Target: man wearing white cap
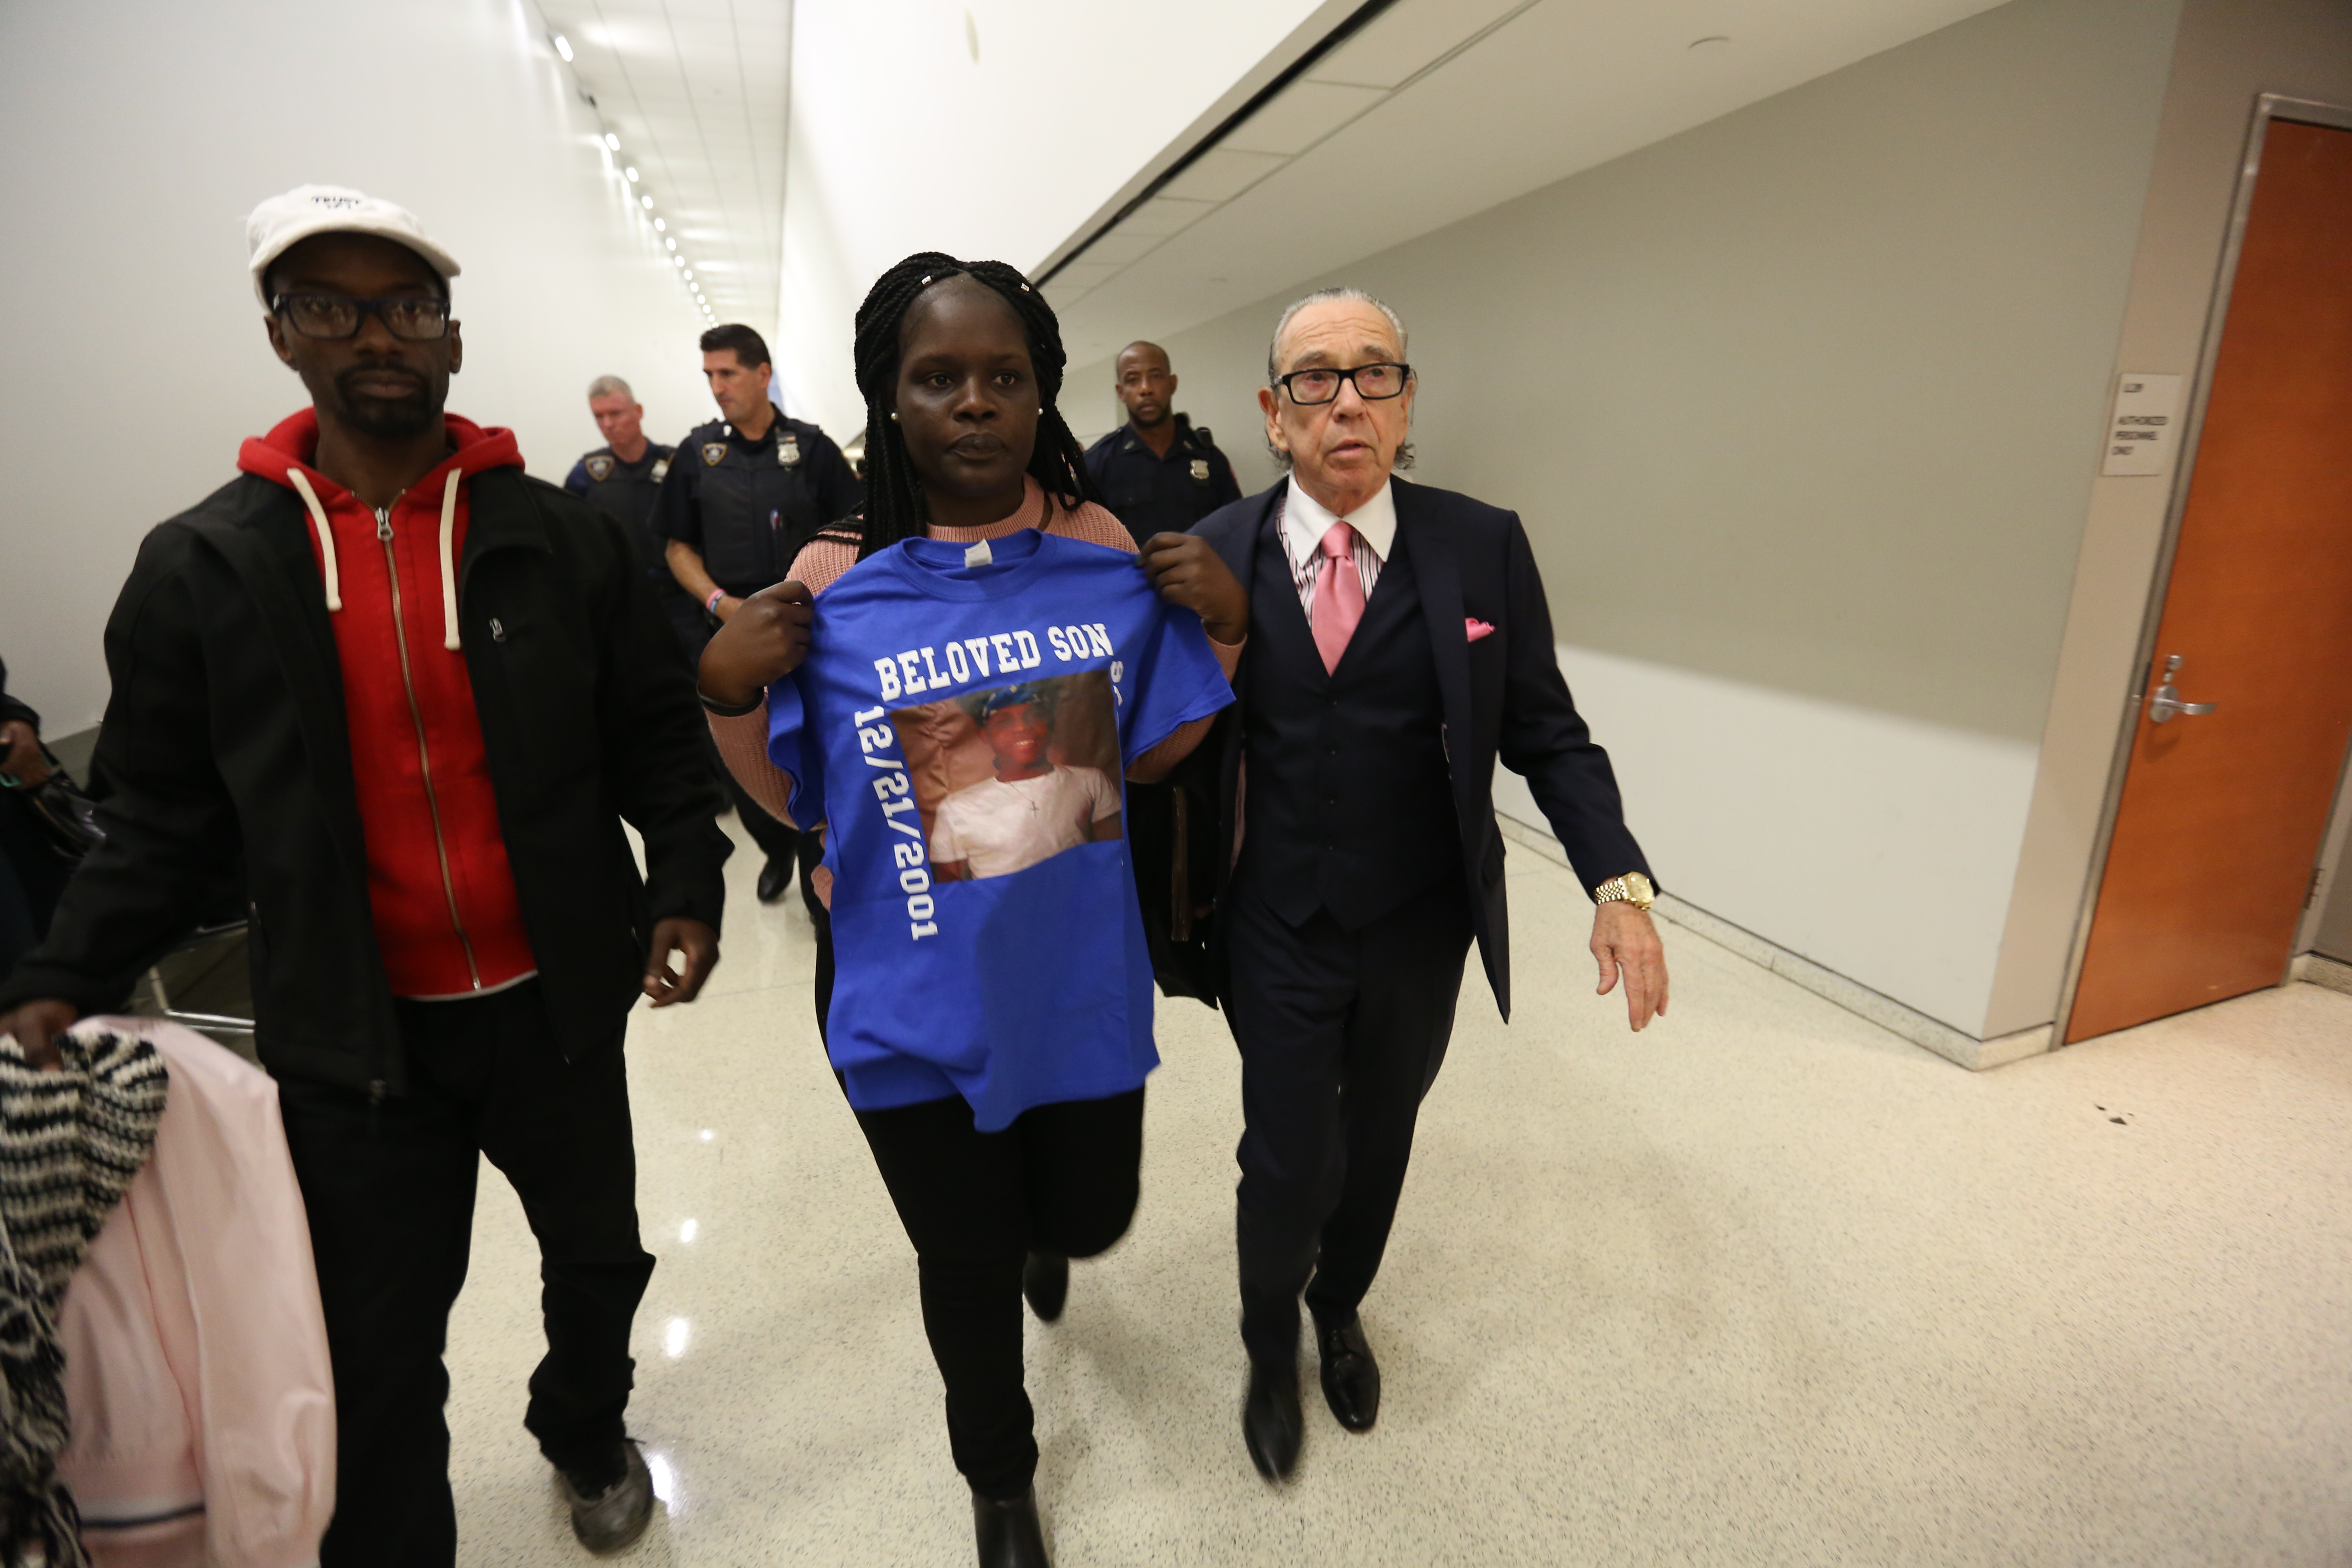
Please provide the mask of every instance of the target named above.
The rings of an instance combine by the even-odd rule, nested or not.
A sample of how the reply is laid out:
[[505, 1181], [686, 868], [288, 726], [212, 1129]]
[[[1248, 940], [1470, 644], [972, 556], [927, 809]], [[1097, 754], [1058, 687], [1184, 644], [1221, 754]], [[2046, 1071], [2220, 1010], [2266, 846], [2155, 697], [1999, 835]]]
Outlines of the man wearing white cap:
[[[45, 941], [0, 988], [0, 1025], [40, 1064], [75, 1017], [115, 1006], [130, 981], [236, 883], [247, 902], [258, 1055], [274, 1076], [308, 1210], [337, 1384], [337, 1512], [320, 1550], [324, 1566], [455, 1563], [443, 1357], [447, 1315], [465, 1275], [478, 1160], [486, 1154], [512, 1181], [541, 1246], [548, 1352], [531, 1380], [527, 1425], [555, 1468], [583, 1544], [615, 1551], [643, 1532], [653, 1506], [646, 1464], [625, 1435], [630, 1323], [654, 1262], [639, 1242], [622, 1029], [638, 994], [660, 1006], [693, 999], [716, 961], [725, 854], [689, 673], [621, 525], [523, 473], [512, 435], [443, 411], [463, 350], [447, 289], [459, 268], [404, 210], [350, 190], [310, 185], [261, 204], [248, 221], [252, 276], [273, 351], [302, 378], [312, 404], [242, 448], [239, 478], [149, 534], [105, 632], [112, 689], [94, 768], [109, 784], [106, 843], [80, 868]], [[621, 820], [644, 838], [642, 881]]]

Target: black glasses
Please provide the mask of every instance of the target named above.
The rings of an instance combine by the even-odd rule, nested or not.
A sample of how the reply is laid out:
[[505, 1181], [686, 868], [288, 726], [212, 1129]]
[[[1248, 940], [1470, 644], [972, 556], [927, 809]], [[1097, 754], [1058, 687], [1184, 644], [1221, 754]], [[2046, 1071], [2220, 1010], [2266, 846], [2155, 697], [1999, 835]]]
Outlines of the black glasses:
[[1297, 371], [1276, 378], [1273, 384], [1286, 391], [1294, 403], [1303, 405], [1320, 405], [1336, 401], [1342, 382], [1352, 382], [1360, 398], [1373, 401], [1391, 399], [1401, 395], [1412, 376], [1410, 364], [1382, 362], [1345, 369], [1318, 368]]
[[449, 303], [433, 298], [354, 299], [333, 295], [289, 293], [276, 297], [271, 308], [304, 336], [326, 340], [345, 340], [355, 337], [365, 316], [375, 314], [394, 338], [408, 341], [436, 341], [446, 336], [449, 320]]

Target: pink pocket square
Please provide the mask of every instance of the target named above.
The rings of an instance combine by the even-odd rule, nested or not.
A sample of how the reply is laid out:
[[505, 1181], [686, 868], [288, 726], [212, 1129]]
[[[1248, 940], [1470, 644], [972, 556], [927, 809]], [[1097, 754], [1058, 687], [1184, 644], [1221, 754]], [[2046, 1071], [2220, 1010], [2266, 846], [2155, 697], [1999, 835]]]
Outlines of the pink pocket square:
[[1475, 617], [1465, 617], [1465, 634], [1467, 642], [1475, 643], [1493, 634], [1496, 629], [1495, 626]]

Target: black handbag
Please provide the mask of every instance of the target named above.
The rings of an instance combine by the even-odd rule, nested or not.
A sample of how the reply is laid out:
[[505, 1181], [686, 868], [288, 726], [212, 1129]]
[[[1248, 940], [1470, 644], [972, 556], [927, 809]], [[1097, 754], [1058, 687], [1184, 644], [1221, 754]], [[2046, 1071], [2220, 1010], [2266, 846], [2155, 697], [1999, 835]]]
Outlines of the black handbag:
[[21, 785], [1, 774], [0, 781], [28, 806], [50, 849], [62, 860], [77, 864], [106, 837], [96, 818], [94, 804], [44, 744], [41, 750], [49, 768], [48, 775], [39, 785]]

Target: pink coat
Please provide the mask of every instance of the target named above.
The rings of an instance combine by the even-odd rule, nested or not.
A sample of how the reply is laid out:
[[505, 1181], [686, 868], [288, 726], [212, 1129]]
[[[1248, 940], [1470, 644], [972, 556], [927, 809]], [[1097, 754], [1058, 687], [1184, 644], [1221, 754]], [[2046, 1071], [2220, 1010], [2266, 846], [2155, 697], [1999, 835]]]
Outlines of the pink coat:
[[170, 1091], [151, 1158], [92, 1244], [69, 1287], [59, 1325], [72, 1435], [59, 1468], [83, 1515], [85, 1540], [99, 1568], [308, 1568], [333, 1511], [335, 1428], [331, 1367], [305, 1212], [285, 1141], [274, 1080], [225, 1048], [175, 1024], [110, 1017], [92, 1022], [152, 1039], [170, 1071]]

